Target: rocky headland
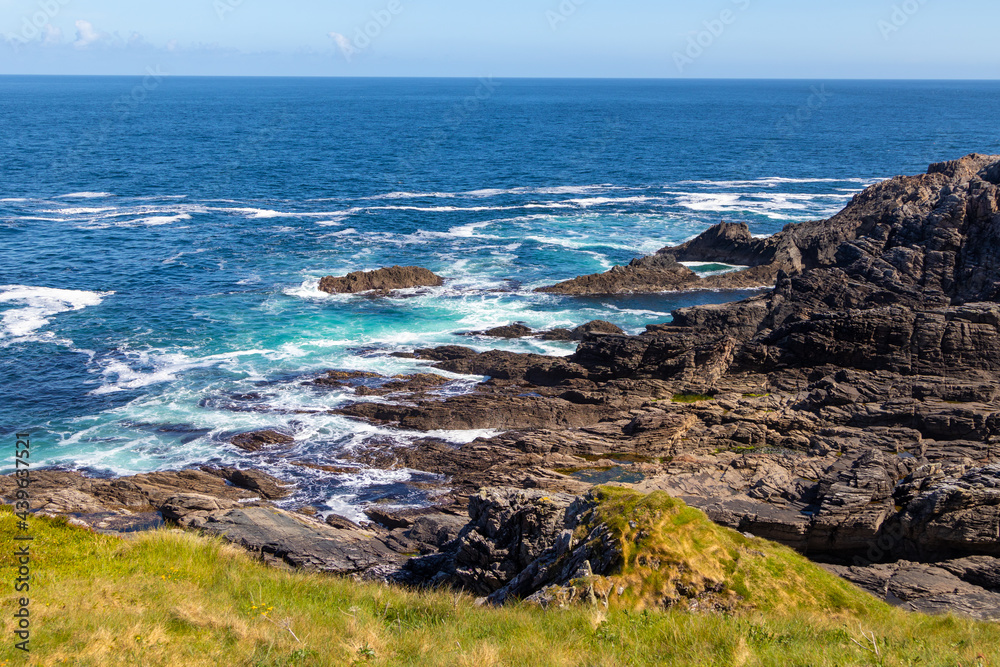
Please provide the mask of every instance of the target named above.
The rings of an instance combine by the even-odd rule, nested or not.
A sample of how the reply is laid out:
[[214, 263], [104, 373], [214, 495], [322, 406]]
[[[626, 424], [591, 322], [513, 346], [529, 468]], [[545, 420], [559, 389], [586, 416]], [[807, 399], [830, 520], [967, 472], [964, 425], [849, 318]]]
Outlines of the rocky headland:
[[[356, 463], [378, 467], [402, 467], [443, 474], [448, 492], [437, 507], [398, 513], [374, 511], [364, 528], [332, 516], [326, 520], [272, 506], [284, 489], [263, 474], [226, 470], [189, 471], [115, 480], [89, 480], [76, 473], [42, 472], [34, 497], [46, 499], [43, 511], [69, 513], [92, 526], [101, 514], [157, 516], [240, 543], [276, 562], [424, 585], [453, 584], [497, 602], [526, 597], [547, 605], [573, 599], [608, 599], [623, 561], [622, 536], [632, 531], [601, 514], [595, 486], [609, 483], [645, 493], [661, 492], [702, 511], [717, 524], [791, 547], [878, 596], [911, 609], [1000, 619], [1000, 302], [1000, 156], [975, 155], [932, 166], [925, 175], [895, 178], [867, 189], [831, 220], [790, 225], [770, 239], [754, 239], [744, 225], [722, 223], [685, 244], [602, 274], [562, 283], [546, 290], [569, 295], [757, 286], [769, 289], [738, 303], [680, 309], [671, 320], [634, 337], [601, 325], [563, 335], [583, 339], [572, 357], [474, 351], [460, 345], [412, 352], [428, 365], [427, 373], [392, 379], [339, 371], [311, 381], [355, 389], [359, 399], [336, 413], [413, 430], [496, 429], [503, 433], [459, 447], [429, 437], [407, 446], [376, 441], [355, 452]], [[658, 599], [663, 605], [726, 610], [740, 602], [718, 579], [684, 577], [690, 565], [661, 556], [654, 566], [674, 573]], [[488, 377], [469, 394], [445, 397], [435, 392], [447, 379], [432, 370]], [[701, 279], [680, 261], [728, 263], [749, 268]], [[283, 433], [241, 436], [244, 448], [282, 447]], [[480, 334], [509, 337], [539, 334], [517, 326]], [[5, 479], [0, 495], [9, 499], [13, 486]]]

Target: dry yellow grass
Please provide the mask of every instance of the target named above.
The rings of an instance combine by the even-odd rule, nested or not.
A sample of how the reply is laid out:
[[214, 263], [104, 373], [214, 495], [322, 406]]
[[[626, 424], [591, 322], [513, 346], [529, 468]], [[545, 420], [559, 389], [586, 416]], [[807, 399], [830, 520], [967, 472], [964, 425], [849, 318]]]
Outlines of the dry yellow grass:
[[[714, 526], [681, 505], [673, 515], [663, 505], [663, 497], [645, 501], [656, 533], [650, 544], [640, 542], [629, 558], [682, 556], [731, 582], [734, 592], [743, 585], [750, 605], [729, 615], [626, 609], [624, 599], [607, 610], [599, 606], [545, 611], [521, 604], [501, 609], [477, 608], [470, 597], [446, 591], [419, 592], [341, 578], [273, 569], [218, 541], [179, 531], [156, 531], [127, 540], [94, 534], [56, 521], [33, 519], [32, 652], [29, 658], [15, 650], [8, 631], [0, 648], [0, 664], [61, 665], [160, 665], [335, 666], [606, 667], [648, 665], [1000, 665], [1000, 626], [907, 614], [889, 607], [827, 575], [789, 551], [762, 542], [764, 549], [784, 564], [784, 570], [768, 571], [768, 559], [727, 571], [731, 550], [742, 537]], [[6, 608], [11, 609], [13, 514], [0, 509], [0, 574]], [[631, 511], [637, 524], [644, 523], [642, 499], [611, 493], [606, 500], [611, 512]], [[661, 584], [643, 579], [634, 559], [621, 576], [632, 577], [637, 602]], [[881, 657], [854, 644], [864, 632], [873, 632]], [[679, 552], [653, 542], [674, 535]], [[742, 571], [742, 584], [732, 576]]]

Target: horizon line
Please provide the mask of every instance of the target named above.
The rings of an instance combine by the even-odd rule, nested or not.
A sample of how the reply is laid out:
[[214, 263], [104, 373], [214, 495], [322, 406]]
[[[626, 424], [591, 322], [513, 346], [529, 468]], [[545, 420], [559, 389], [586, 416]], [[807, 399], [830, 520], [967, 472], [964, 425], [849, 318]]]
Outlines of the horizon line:
[[[490, 74], [477, 76], [433, 75], [360, 75], [258, 74], [167, 74], [170, 78], [182, 78], [271, 79], [346, 79], [363, 80], [378, 79], [411, 80], [478, 80], [483, 79], [557, 81], [646, 81], [669, 82], [740, 81], [810, 81], [875, 82], [949, 82], [962, 83], [983, 82], [987, 83], [1000, 82], [1000, 78], [935, 78], [899, 77], [895, 78], [875, 77], [846, 78], [842, 77], [644, 77], [637, 76], [605, 77], [579, 76], [495, 76]], [[24, 77], [101, 78], [131, 78], [145, 75], [137, 74], [24, 73], [0, 73], [0, 78]]]

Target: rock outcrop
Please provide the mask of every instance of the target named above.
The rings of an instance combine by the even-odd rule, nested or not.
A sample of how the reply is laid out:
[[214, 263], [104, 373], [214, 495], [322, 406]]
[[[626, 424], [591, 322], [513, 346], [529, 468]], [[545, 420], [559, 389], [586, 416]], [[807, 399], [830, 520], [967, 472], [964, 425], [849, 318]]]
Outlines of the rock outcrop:
[[[607, 273], [580, 277], [539, 291], [576, 295], [656, 292], [680, 289], [734, 289], [772, 286], [779, 275], [794, 276], [811, 269], [836, 265], [842, 261], [837, 257], [841, 244], [863, 237], [877, 239], [888, 229], [913, 223], [912, 238], [898, 240], [904, 247], [924, 239], [923, 221], [944, 233], [941, 224], [947, 215], [967, 216], [955, 207], [972, 198], [984, 209], [968, 212], [978, 218], [987, 217], [993, 207], [985, 190], [969, 191], [970, 186], [978, 188], [996, 185], [996, 156], [971, 155], [961, 160], [932, 166], [925, 176], [895, 178], [873, 186], [856, 196], [846, 208], [831, 219], [791, 224], [773, 237], [754, 239], [744, 223], [721, 223], [680, 246], [664, 248], [654, 255], [634, 260], [627, 266], [615, 267]], [[717, 262], [748, 267], [741, 271], [701, 278], [678, 262]], [[991, 263], [988, 246], [974, 250], [966, 247], [964, 251], [974, 265], [978, 262]], [[895, 255], [896, 262], [907, 263], [909, 256]], [[972, 284], [985, 288], [978, 279], [968, 276]], [[948, 242], [940, 237], [937, 243], [942, 249]], [[984, 298], [981, 292], [973, 301]]]
[[532, 337], [539, 337], [544, 340], [565, 341], [581, 341], [589, 335], [621, 335], [625, 333], [621, 328], [609, 322], [601, 320], [595, 320], [584, 324], [572, 329], [560, 328], [542, 331], [535, 331], [525, 325], [518, 323], [470, 333], [467, 335], [510, 339]]
[[[679, 309], [669, 324], [651, 326], [635, 337], [601, 324], [588, 325], [575, 355], [554, 357], [448, 346], [402, 354], [444, 372], [487, 377], [469, 393], [438, 392], [450, 380], [431, 372], [397, 378], [340, 370], [306, 381], [319, 392], [331, 387], [355, 392], [359, 399], [333, 412], [412, 430], [495, 429], [503, 433], [458, 447], [432, 437], [405, 444], [373, 438], [350, 451], [355, 462], [377, 467], [424, 470], [444, 476], [441, 505], [425, 517], [373, 512], [374, 525], [361, 529], [344, 520], [287, 516], [266, 501], [284, 490], [244, 471], [161, 473], [118, 480], [91, 480], [69, 473], [38, 471], [42, 511], [119, 517], [145, 513], [222, 535], [285, 563], [467, 588], [496, 602], [527, 596], [546, 604], [575, 599], [609, 601], [618, 550], [612, 539], [634, 529], [593, 521], [591, 487], [609, 482], [682, 500], [723, 526], [788, 545], [892, 603], [930, 612], [949, 610], [985, 618], [1000, 618], [1000, 589], [995, 575], [1000, 543], [1000, 157], [974, 155], [931, 167], [926, 175], [895, 178], [865, 190], [831, 220], [791, 225], [771, 239], [753, 239], [742, 225], [720, 225], [688, 243], [609, 274], [564, 287], [566, 294], [639, 290], [642, 285], [767, 285], [772, 289], [737, 303]], [[718, 577], [685, 578], [679, 569], [647, 578], [667, 582], [658, 599], [702, 609], [730, 609], [741, 603]], [[739, 263], [748, 269], [701, 280], [676, 263], [677, 259]], [[273, 435], [248, 434], [238, 440], [249, 447], [285, 445]], [[461, 528], [456, 517], [469, 505], [472, 522]], [[402, 553], [426, 553], [402, 569]], [[745, 559], [759, 548], [733, 543]], [[0, 496], [9, 497], [11, 481], [0, 479]]]
[[424, 268], [394, 266], [365, 272], [361, 271], [350, 273], [342, 277], [329, 276], [322, 279], [319, 284], [319, 290], [329, 293], [346, 293], [353, 294], [367, 292], [387, 293], [398, 290], [421, 287], [436, 287], [444, 284], [443, 278]]
[[[1000, 231], [1000, 158], [975, 155], [931, 167], [926, 175], [896, 178], [867, 189], [830, 221], [791, 225], [771, 239], [753, 239], [741, 225], [721, 226], [636, 268], [666, 267], [679, 277], [673, 259], [743, 263], [749, 269], [711, 279], [714, 285], [756, 277], [774, 289], [739, 303], [679, 309], [670, 324], [650, 326], [644, 334], [586, 336], [574, 356], [562, 358], [445, 348], [415, 353], [447, 370], [490, 377], [473, 394], [428, 404], [347, 408], [347, 413], [429, 430], [435, 422], [511, 430], [501, 436], [473, 443], [442, 457], [454, 461], [493, 453], [480, 468], [483, 482], [517, 478], [516, 466], [534, 465], [532, 484], [549, 493], [591, 479], [619, 479], [643, 491], [663, 490], [703, 510], [719, 523], [792, 546], [813, 558], [860, 569], [916, 563], [939, 569], [958, 559], [999, 557], [1000, 529], [997, 466], [1000, 462]], [[456, 471], [455, 478], [471, 492], [477, 484]], [[956, 587], [955, 610], [967, 607]]]
[[236, 435], [230, 439], [231, 444], [247, 452], [258, 452], [269, 448], [287, 446], [294, 443], [294, 438], [289, 435], [272, 430], [263, 430], [261, 431], [249, 432]]

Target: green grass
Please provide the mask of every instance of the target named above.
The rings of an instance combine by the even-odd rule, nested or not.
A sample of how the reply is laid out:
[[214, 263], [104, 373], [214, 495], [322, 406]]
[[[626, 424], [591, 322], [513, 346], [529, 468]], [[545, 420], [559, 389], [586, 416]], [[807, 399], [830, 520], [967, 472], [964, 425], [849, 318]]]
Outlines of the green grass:
[[[1000, 626], [944, 617], [934, 618], [901, 612], [877, 601], [821, 571], [791, 551], [708, 524], [704, 515], [658, 493], [646, 497], [616, 489], [603, 489], [599, 514], [629, 546], [618, 581], [631, 585], [625, 596], [612, 595], [608, 610], [601, 605], [543, 610], [524, 604], [498, 609], [476, 607], [471, 597], [447, 591], [415, 591], [335, 577], [270, 568], [221, 541], [175, 530], [156, 531], [125, 539], [94, 534], [57, 520], [33, 519], [32, 652], [29, 660], [16, 650], [7, 631], [0, 647], [0, 664], [71, 665], [406, 666], [617, 667], [655, 665], [932, 665], [1000, 665]], [[738, 602], [730, 613], [690, 613], [679, 609], [664, 611], [652, 604], [657, 595], [669, 593], [674, 579], [668, 569], [684, 562], [691, 579], [717, 577], [728, 584], [723, 596]], [[12, 610], [15, 519], [9, 509], [0, 509], [0, 587], [6, 610]], [[862, 631], [873, 633], [882, 659], [851, 641], [864, 642]], [[649, 564], [652, 557], [664, 558], [657, 575]]]
[[689, 393], [678, 393], [673, 396], [671, 400], [675, 403], [679, 403], [692, 404], [702, 402], [711, 401], [715, 400], [713, 396]]

